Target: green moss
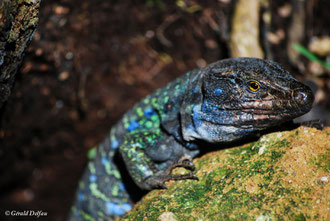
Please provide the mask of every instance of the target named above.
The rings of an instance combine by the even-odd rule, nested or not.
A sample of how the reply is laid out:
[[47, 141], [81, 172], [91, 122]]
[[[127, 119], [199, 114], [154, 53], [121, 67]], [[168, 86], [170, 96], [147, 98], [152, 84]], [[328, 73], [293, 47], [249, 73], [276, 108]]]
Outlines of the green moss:
[[[146, 196], [141, 204], [123, 218], [130, 220], [142, 220], [146, 217], [150, 220], [157, 220], [160, 215], [166, 211], [172, 212], [176, 216], [178, 220], [259, 220], [300, 220], [309, 219], [305, 208], [312, 208], [314, 201], [308, 194], [312, 193], [317, 185], [307, 187], [302, 185], [283, 185], [288, 182], [283, 180], [288, 176], [298, 176], [298, 174], [293, 175], [283, 168], [281, 163], [285, 154], [294, 147], [301, 148], [297, 145], [294, 145], [294, 135], [306, 133], [293, 131], [292, 133], [275, 133], [264, 136], [259, 141], [242, 146], [211, 153], [195, 161], [196, 173], [200, 179], [199, 181], [189, 180], [171, 182], [168, 190], [162, 191], [156, 190]], [[318, 155], [313, 162], [319, 165], [324, 165], [324, 156]]]
[[329, 155], [329, 151], [327, 151], [327, 153], [319, 155], [320, 156], [314, 157], [310, 160], [310, 163], [315, 165], [322, 169], [323, 171], [328, 172], [330, 171], [330, 164]]
[[305, 221], [306, 220], [305, 216], [301, 213], [297, 215], [296, 215], [293, 220], [298, 221]]

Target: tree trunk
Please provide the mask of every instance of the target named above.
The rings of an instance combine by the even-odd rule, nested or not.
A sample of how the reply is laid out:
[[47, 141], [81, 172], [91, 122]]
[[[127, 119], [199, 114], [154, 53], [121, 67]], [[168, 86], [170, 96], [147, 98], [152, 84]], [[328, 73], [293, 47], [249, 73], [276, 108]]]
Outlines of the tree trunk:
[[8, 98], [11, 92], [11, 89], [15, 79], [15, 75], [20, 65], [26, 48], [29, 42], [30, 42], [38, 24], [38, 17], [40, 2], [40, 0], [0, 0], [0, 109]]

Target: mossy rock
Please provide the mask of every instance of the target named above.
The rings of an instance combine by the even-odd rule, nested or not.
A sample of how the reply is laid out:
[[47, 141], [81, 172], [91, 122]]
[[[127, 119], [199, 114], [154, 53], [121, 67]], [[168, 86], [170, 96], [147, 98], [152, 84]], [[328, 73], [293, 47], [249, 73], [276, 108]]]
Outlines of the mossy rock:
[[[210, 153], [194, 161], [196, 168], [195, 174], [199, 177], [199, 181], [191, 180], [173, 181], [167, 182], [168, 190], [153, 190], [142, 199], [129, 213], [124, 216], [122, 220], [259, 220], [329, 220], [329, 173], [330, 127], [325, 128], [321, 131], [313, 128], [301, 127], [296, 130], [272, 133], [261, 137], [258, 141], [241, 146]], [[184, 169], [179, 169], [175, 173], [185, 173]]]

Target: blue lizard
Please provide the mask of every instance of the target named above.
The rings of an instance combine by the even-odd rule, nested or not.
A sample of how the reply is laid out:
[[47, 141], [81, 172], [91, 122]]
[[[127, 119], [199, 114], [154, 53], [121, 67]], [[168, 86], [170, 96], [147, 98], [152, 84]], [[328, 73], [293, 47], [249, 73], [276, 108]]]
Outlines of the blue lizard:
[[[193, 171], [194, 167], [192, 160], [200, 151], [200, 142], [221, 144], [236, 141], [255, 133], [293, 119], [307, 112], [311, 109], [314, 98], [311, 90], [291, 76], [288, 72], [275, 62], [252, 58], [233, 58], [216, 62], [206, 67], [189, 72], [144, 98], [125, 114], [119, 122], [113, 126], [108, 137], [95, 150], [95, 157], [89, 163], [78, 189], [77, 197], [70, 216], [70, 220], [109, 220], [118, 218], [131, 209], [133, 202], [122, 180], [122, 176], [130, 176], [139, 188], [147, 190], [158, 188], [166, 188], [165, 182], [169, 180], [192, 179], [198, 179], [192, 172], [182, 175], [171, 175], [172, 170], [177, 167], [184, 167]], [[126, 167], [129, 174], [121, 174], [114, 159], [115, 153], [119, 154]]]

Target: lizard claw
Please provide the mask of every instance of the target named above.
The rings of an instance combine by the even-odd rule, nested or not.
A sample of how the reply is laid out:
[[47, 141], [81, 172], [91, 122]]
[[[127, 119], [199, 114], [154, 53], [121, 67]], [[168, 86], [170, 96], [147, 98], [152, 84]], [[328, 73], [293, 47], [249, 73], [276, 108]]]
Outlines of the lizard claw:
[[177, 175], [169, 175], [168, 180], [181, 180], [188, 179], [199, 180], [197, 176], [196, 175], [192, 173], [187, 173], [189, 174]]

